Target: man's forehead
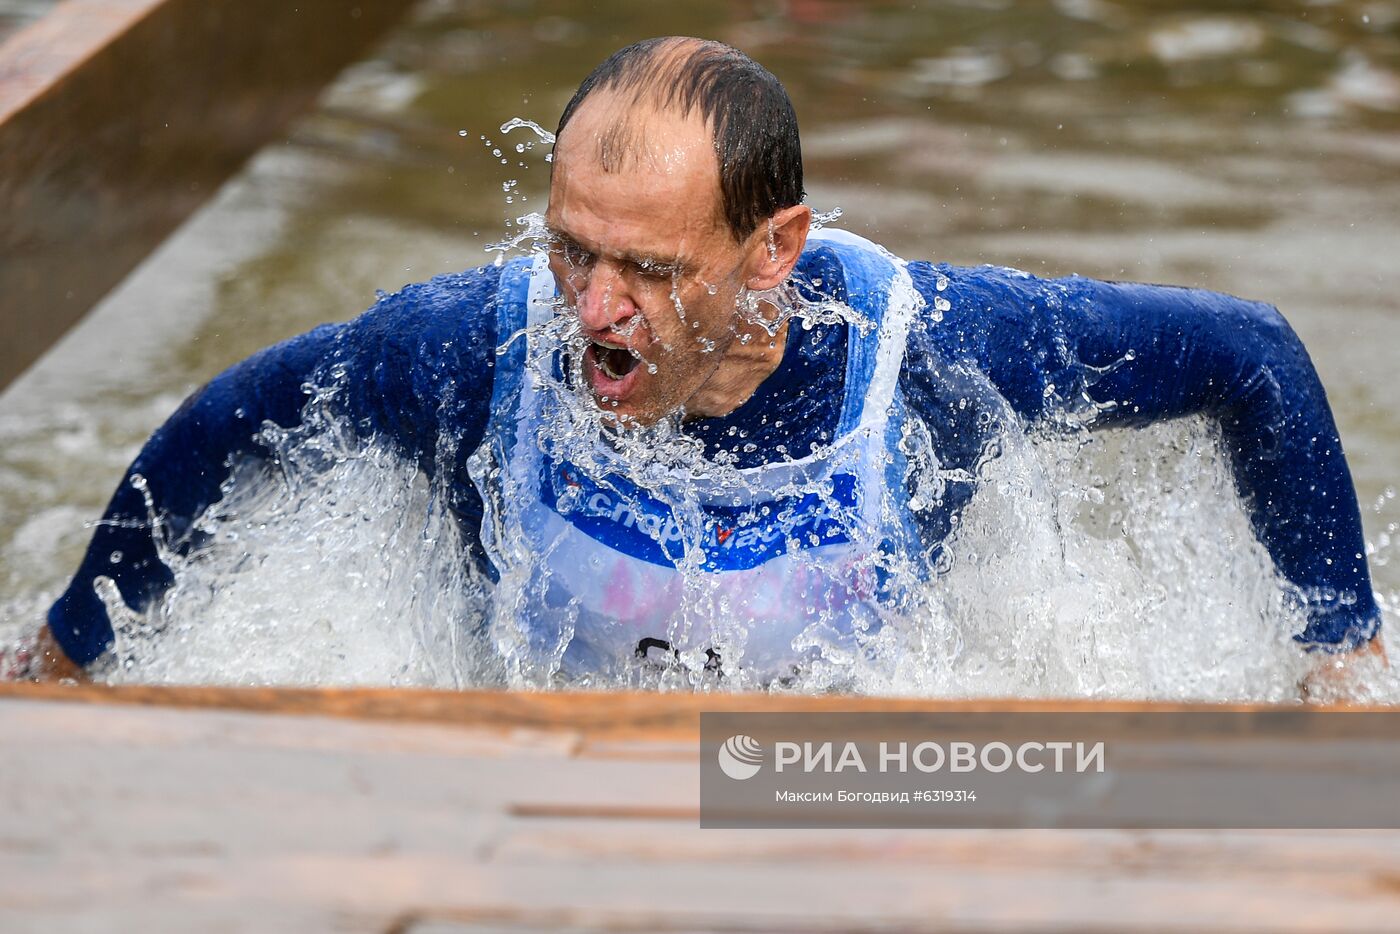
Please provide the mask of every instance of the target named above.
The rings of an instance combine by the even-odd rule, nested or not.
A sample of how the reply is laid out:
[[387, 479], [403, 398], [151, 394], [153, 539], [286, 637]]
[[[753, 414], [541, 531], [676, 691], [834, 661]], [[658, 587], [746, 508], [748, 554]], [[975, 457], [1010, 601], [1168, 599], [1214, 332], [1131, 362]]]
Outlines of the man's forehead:
[[675, 108], [660, 108], [646, 100], [610, 92], [599, 92], [585, 100], [563, 131], [555, 148], [556, 170], [561, 163], [591, 161], [607, 173], [646, 171], [680, 175], [713, 182], [718, 187], [719, 166], [711, 129], [697, 109], [684, 113]]
[[669, 114], [645, 105], [628, 106], [610, 94], [595, 106], [592, 97], [584, 103], [562, 132], [556, 145], [548, 216], [552, 227], [586, 242], [603, 243], [617, 238], [601, 235], [600, 225], [612, 228], [608, 234], [647, 232], [646, 240], [672, 240], [671, 233], [715, 235], [727, 231], [722, 213], [717, 159], [708, 127], [700, 116]]

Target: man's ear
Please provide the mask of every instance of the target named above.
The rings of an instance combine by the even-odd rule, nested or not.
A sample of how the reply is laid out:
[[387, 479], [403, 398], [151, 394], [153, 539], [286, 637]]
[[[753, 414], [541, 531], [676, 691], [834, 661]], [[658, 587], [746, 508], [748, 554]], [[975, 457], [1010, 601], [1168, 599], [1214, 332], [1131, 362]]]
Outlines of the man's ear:
[[810, 231], [811, 209], [806, 205], [797, 205], [781, 209], [754, 231], [751, 272], [745, 284], [751, 290], [760, 291], [773, 288], [786, 279], [799, 259]]

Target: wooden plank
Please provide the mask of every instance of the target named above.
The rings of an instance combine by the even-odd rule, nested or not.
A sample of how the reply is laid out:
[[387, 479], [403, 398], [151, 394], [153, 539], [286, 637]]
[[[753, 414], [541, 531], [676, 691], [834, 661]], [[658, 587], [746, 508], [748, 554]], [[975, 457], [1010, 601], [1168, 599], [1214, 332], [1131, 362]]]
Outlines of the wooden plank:
[[695, 805], [697, 768], [693, 758], [589, 756], [554, 708], [546, 727], [504, 734], [485, 717], [447, 723], [16, 699], [0, 699], [0, 930], [216, 929], [226, 931], [688, 931], [1099, 930], [1368, 931], [1396, 929], [1400, 913], [1400, 832], [944, 831], [702, 831], [682, 811]]
[[329, 0], [64, 0], [45, 16], [0, 44], [0, 320], [6, 321], [6, 339], [0, 343], [0, 389], [12, 380], [158, 244], [254, 152], [276, 136], [340, 69], [354, 60], [409, 7], [411, 0], [366, 0], [355, 5]]
[[[698, 735], [700, 713], [745, 711], [790, 712], [934, 711], [951, 713], [1102, 712], [1267, 711], [1292, 708], [1260, 704], [1215, 704], [1073, 700], [954, 700], [906, 698], [727, 693], [563, 692], [453, 691], [388, 688], [265, 688], [261, 687], [108, 685], [65, 683], [0, 683], [0, 698], [61, 700], [80, 704], [158, 706], [256, 711], [378, 720], [484, 726], [502, 730], [561, 730], [579, 733], [601, 757], [618, 753], [630, 738], [644, 738], [648, 755], [666, 754], [660, 740], [689, 740]], [[1390, 708], [1308, 706], [1308, 711], [1386, 710]]]

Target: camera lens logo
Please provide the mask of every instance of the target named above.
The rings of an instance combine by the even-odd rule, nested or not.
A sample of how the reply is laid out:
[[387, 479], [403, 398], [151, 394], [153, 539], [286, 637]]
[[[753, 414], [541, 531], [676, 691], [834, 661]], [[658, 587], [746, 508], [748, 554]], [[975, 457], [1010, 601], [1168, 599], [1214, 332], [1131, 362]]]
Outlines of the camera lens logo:
[[736, 780], [745, 780], [751, 778], [760, 770], [763, 759], [763, 750], [761, 745], [750, 736], [741, 734], [730, 737], [719, 749], [718, 760], [721, 770], [730, 778]]

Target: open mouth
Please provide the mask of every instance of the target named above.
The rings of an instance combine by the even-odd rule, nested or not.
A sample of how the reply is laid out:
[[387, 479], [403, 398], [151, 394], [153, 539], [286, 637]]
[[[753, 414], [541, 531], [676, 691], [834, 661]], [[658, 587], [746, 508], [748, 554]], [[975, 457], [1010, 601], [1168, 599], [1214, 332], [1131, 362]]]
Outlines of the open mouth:
[[590, 345], [590, 355], [595, 366], [609, 381], [620, 382], [635, 370], [640, 361], [631, 351], [624, 347], [614, 347], [594, 342]]

